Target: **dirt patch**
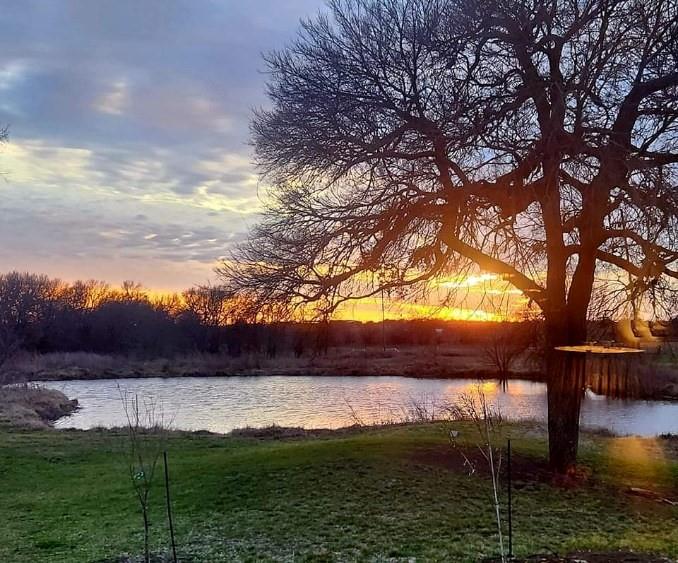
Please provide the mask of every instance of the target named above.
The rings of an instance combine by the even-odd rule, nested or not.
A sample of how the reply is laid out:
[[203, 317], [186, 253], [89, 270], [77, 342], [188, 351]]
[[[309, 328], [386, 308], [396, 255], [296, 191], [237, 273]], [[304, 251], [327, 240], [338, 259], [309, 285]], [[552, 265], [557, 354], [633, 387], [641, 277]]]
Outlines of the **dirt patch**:
[[[512, 485], [515, 492], [533, 487], [537, 484], [546, 484], [561, 489], [576, 489], [582, 487], [602, 487], [612, 495], [625, 498], [641, 511], [646, 510], [655, 512], [664, 508], [669, 510], [678, 505], [678, 498], [676, 490], [655, 487], [647, 488], [640, 488], [621, 483], [617, 485], [601, 482], [588, 466], [580, 465], [572, 472], [565, 475], [554, 473], [549, 467], [546, 459], [518, 454], [514, 452], [511, 459]], [[414, 451], [409, 459], [418, 464], [440, 466], [454, 472], [476, 475], [489, 478], [490, 474], [489, 463], [476, 446], [460, 446], [442, 445], [435, 447], [420, 448]], [[505, 456], [500, 459], [502, 479], [506, 476], [507, 461]], [[663, 439], [672, 442], [674, 437]]]
[[[489, 464], [477, 447], [442, 445], [436, 447], [415, 450], [412, 455], [412, 461], [419, 464], [442, 466], [454, 472], [471, 473], [483, 476], [490, 476]], [[553, 475], [545, 459], [519, 455], [514, 453], [511, 460], [512, 468], [512, 473], [514, 488], [519, 489], [536, 482], [552, 483]], [[506, 459], [502, 458], [501, 463], [504, 469], [506, 466]]]
[[246, 438], [250, 438], [262, 440], [288, 440], [343, 436], [361, 433], [377, 429], [390, 428], [409, 425], [406, 423], [400, 424], [376, 425], [353, 425], [336, 429], [308, 429], [300, 427], [288, 427], [273, 425], [265, 427], [245, 427], [232, 430], [228, 435], [233, 437]]

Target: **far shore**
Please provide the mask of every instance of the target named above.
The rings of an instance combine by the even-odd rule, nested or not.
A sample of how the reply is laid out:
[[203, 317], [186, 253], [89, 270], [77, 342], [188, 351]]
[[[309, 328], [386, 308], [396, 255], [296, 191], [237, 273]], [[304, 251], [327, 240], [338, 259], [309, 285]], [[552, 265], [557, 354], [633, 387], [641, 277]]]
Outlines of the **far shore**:
[[[439, 347], [418, 346], [395, 348], [368, 347], [364, 348], [335, 347], [322, 354], [296, 356], [288, 354], [271, 356], [261, 353], [255, 353], [230, 356], [223, 354], [197, 354], [177, 356], [170, 358], [139, 358], [78, 352], [20, 356], [4, 369], [5, 381], [41, 381], [95, 379], [114, 379], [144, 377], [191, 377], [258, 376], [394, 376], [425, 378], [499, 378], [501, 374], [484, 355], [480, 347], [471, 344]], [[525, 358], [515, 362], [507, 376], [513, 378], [543, 380], [542, 373]]]
[[[502, 373], [494, 366], [481, 346], [468, 344], [439, 346], [414, 346], [398, 348], [367, 347], [363, 348], [339, 347], [331, 348], [324, 354], [296, 356], [288, 355], [243, 354], [237, 357], [220, 354], [197, 354], [165, 358], [138, 358], [77, 352], [19, 356], [7, 365], [1, 375], [4, 383], [25, 382], [140, 378], [270, 376], [394, 376], [420, 378], [461, 379], [518, 379], [534, 381], [547, 381], [534, 356], [528, 353], [517, 359], [511, 366], [510, 371]], [[634, 398], [678, 400], [678, 365], [654, 362], [643, 365], [638, 375], [641, 382], [639, 395]]]

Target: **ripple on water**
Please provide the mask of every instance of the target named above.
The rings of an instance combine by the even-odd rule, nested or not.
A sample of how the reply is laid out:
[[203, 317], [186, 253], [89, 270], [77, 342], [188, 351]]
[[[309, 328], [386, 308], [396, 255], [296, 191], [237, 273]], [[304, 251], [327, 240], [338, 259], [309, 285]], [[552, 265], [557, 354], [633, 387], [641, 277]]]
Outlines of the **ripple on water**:
[[[232, 377], [136, 378], [132, 379], [47, 382], [45, 386], [60, 389], [71, 398], [77, 398], [81, 406], [78, 412], [57, 422], [56, 427], [85, 429], [99, 426], [110, 427], [123, 425], [126, 421], [120, 391], [137, 394], [141, 398], [155, 401], [177, 429], [227, 432], [237, 427], [277, 424], [283, 426], [302, 426], [308, 428], [336, 428], [352, 424], [351, 408], [365, 424], [401, 418], [413, 401], [437, 408], [442, 404], [453, 401], [461, 394], [473, 391], [478, 383], [472, 379], [418, 379], [399, 377], [269, 376], [255, 377]], [[655, 435], [669, 432], [678, 433], [678, 403], [655, 401], [632, 401], [607, 398], [587, 393], [582, 408], [582, 423], [587, 426], [602, 428], [621, 434]], [[483, 381], [481, 387], [491, 401], [499, 406], [505, 417], [518, 420], [532, 419], [546, 420], [546, 387], [544, 383], [513, 379], [504, 392], [497, 381]]]

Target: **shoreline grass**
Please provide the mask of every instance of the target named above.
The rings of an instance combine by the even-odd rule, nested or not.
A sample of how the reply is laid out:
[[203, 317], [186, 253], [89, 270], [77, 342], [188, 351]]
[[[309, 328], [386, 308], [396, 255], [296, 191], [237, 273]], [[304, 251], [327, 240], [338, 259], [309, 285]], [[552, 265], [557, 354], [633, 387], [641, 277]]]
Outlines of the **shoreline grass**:
[[[439, 423], [365, 429], [352, 433], [274, 439], [174, 432], [167, 438], [179, 553], [183, 561], [474, 561], [497, 554], [488, 476], [478, 473], [470, 476], [462, 470], [447, 437], [448, 427]], [[137, 556], [141, 553], [141, 522], [121, 456], [125, 443], [122, 431], [10, 431], [3, 428], [0, 432], [0, 503], [8, 517], [0, 520], [0, 561], [27, 562], [124, 561], [125, 554]], [[584, 433], [581, 444], [581, 460], [591, 476], [571, 488], [552, 485], [545, 467], [546, 438], [536, 425], [507, 425], [513, 440], [517, 475], [514, 496], [515, 553], [523, 556], [549, 549], [561, 553], [583, 549], [644, 551], [678, 558], [678, 507], [627, 494], [629, 486], [658, 490], [665, 495], [678, 495], [678, 443], [675, 437], [650, 439], [609, 437]], [[152, 493], [151, 525], [154, 552], [166, 552], [167, 540], [162, 485], [159, 481]], [[473, 449], [473, 430], [465, 423], [456, 423], [467, 446]]]
[[[23, 354], [11, 361], [5, 369], [6, 377], [13, 380], [49, 380], [148, 377], [255, 375], [395, 375], [413, 377], [454, 377], [467, 376], [498, 377], [498, 371], [485, 356], [481, 347], [470, 345], [449, 345], [440, 347], [412, 346], [384, 350], [380, 347], [353, 348], [349, 347], [332, 348], [325, 354], [296, 356], [289, 354], [280, 354], [270, 357], [262, 353], [245, 354], [235, 357], [222, 354], [202, 354], [182, 355], [170, 358], [139, 358], [78, 352], [37, 355]], [[515, 365], [514, 377], [537, 378], [540, 374], [525, 360]]]
[[0, 425], [36, 428], [47, 428], [58, 419], [74, 412], [78, 407], [78, 400], [70, 399], [60, 391], [32, 384], [0, 385]]

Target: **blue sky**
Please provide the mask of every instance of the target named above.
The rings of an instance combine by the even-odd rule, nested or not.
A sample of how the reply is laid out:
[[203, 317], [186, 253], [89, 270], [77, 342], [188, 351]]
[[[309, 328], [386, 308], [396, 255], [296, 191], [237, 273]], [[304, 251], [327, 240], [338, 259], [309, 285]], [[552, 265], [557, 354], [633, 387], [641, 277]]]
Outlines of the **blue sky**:
[[265, 106], [263, 52], [284, 47], [295, 35], [300, 18], [312, 16], [324, 7], [322, 0], [102, 0], [4, 1], [0, 11], [0, 124], [9, 125], [10, 143], [0, 147], [0, 272], [14, 269], [44, 273], [66, 279], [95, 278], [117, 283], [130, 278], [156, 289], [179, 289], [214, 278], [212, 270], [233, 242], [239, 240], [257, 217], [259, 188], [249, 142], [248, 124], [252, 108]]

